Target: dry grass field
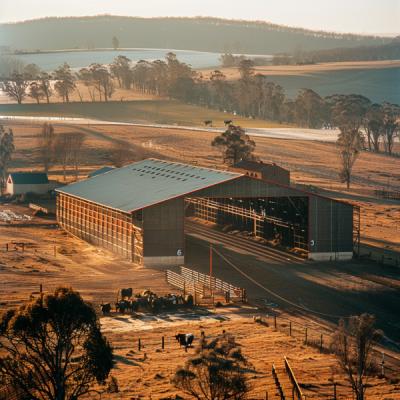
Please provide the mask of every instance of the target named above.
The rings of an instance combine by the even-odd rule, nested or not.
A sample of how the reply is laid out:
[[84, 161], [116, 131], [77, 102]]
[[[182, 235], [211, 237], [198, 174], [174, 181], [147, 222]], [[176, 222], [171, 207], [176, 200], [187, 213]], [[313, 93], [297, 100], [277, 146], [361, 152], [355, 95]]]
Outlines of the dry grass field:
[[[254, 323], [253, 316], [260, 314], [257, 309], [249, 305], [242, 306], [211, 309], [201, 309], [194, 312], [175, 313], [155, 315], [139, 314], [135, 316], [112, 314], [107, 317], [101, 317], [102, 330], [114, 347], [116, 362], [111, 374], [118, 379], [120, 394], [104, 394], [102, 398], [111, 399], [168, 399], [182, 394], [171, 385], [170, 381], [177, 367], [181, 366], [195, 351], [190, 348], [186, 354], [172, 336], [180, 332], [192, 332], [198, 340], [201, 331], [211, 338], [221, 334], [223, 330], [235, 336], [251, 364], [249, 375], [251, 390], [248, 399], [264, 399], [268, 390], [269, 399], [275, 399], [271, 372], [272, 362], [276, 365], [283, 384], [288, 387], [283, 370], [283, 357], [287, 356], [296, 375], [308, 399], [332, 399], [334, 381], [337, 385], [338, 400], [351, 400], [350, 387], [333, 356], [319, 352], [316, 348], [304, 345], [300, 330], [291, 338], [288, 334], [288, 323], [278, 317], [278, 329]], [[57, 229], [53, 219], [34, 217], [30, 223], [0, 224], [0, 310], [19, 305], [31, 295], [38, 296], [39, 285], [43, 284], [44, 291], [50, 292], [60, 285], [68, 285], [79, 291], [86, 300], [91, 302], [98, 311], [102, 302], [115, 302], [118, 289], [122, 287], [132, 287], [136, 293], [148, 288], [161, 294], [173, 291], [165, 282], [164, 272], [156, 269], [145, 269], [121, 260], [104, 250], [93, 247]], [[400, 400], [400, 385], [398, 379], [386, 380], [371, 376], [369, 381], [368, 400]], [[26, 242], [25, 250], [16, 250], [11, 244], [7, 253], [4, 244], [11, 241]], [[0, 209], [10, 208], [18, 214], [30, 213], [24, 206], [4, 205]], [[161, 349], [161, 337], [165, 337], [165, 350]], [[138, 349], [139, 337], [143, 347]]]
[[[284, 354], [288, 357], [308, 399], [332, 399], [333, 381], [338, 382], [338, 400], [348, 400], [352, 398], [349, 386], [332, 356], [305, 345], [300, 337], [292, 338], [286, 333], [254, 323], [252, 317], [259, 312], [251, 306], [205, 311], [200, 314], [145, 316], [137, 318], [117, 315], [101, 318], [102, 328], [116, 350], [116, 364], [112, 373], [118, 380], [121, 392], [117, 394], [104, 394], [102, 398], [113, 399], [164, 399], [182, 395], [172, 387], [170, 380], [175, 370], [193, 353], [193, 348], [186, 354], [171, 336], [179, 332], [193, 332], [197, 338], [202, 329], [210, 338], [222, 333], [223, 329], [235, 335], [253, 366], [249, 375], [252, 388], [249, 399], [265, 399], [266, 390], [272, 398], [271, 364], [275, 363], [282, 372]], [[106, 251], [69, 236], [56, 227], [54, 219], [34, 217], [30, 223], [0, 224], [0, 310], [18, 305], [32, 294], [37, 296], [40, 283], [47, 292], [60, 285], [69, 285], [80, 292], [85, 299], [93, 303], [98, 311], [101, 302], [115, 302], [118, 288], [131, 287], [137, 292], [148, 288], [161, 294], [173, 291], [166, 283], [164, 271], [142, 268], [120, 259]], [[400, 227], [393, 222], [400, 220], [400, 204], [376, 199], [372, 190], [385, 186], [400, 187], [400, 159], [363, 152], [355, 165], [353, 186], [348, 192], [337, 179], [338, 161], [334, 144], [308, 141], [272, 139], [256, 137], [257, 156], [266, 161], [272, 161], [291, 169], [293, 182], [320, 188], [321, 193], [362, 205], [362, 240], [400, 250]], [[90, 171], [109, 162], [110, 150], [114, 143], [122, 141], [134, 151], [133, 161], [148, 157], [164, 158], [223, 169], [220, 154], [209, 145], [215, 134], [186, 130], [109, 125], [83, 126], [55, 125], [56, 132], [79, 131], [85, 133], [86, 141], [83, 150], [80, 176], [84, 177]], [[335, 291], [335, 300], [325, 299], [327, 303], [334, 301], [349, 307], [354, 299], [382, 295], [387, 299], [397, 299], [399, 281], [393, 272], [371, 264], [364, 269], [353, 265], [334, 267], [321, 271], [318, 265], [286, 267], [293, 278], [284, 295], [288, 295], [298, 283], [303, 286], [301, 290], [316, 293], [314, 301], [318, 301], [321, 294]], [[11, 170], [36, 170], [40, 168], [37, 158], [36, 136], [42, 126], [13, 123], [16, 149]], [[366, 398], [373, 400], [400, 400], [400, 386], [398, 380], [389, 381], [372, 377]], [[193, 256], [190, 261], [195, 265], [203, 265], [204, 251], [192, 241]], [[5, 243], [13, 241], [28, 243], [24, 251], [5, 251]], [[11, 209], [20, 214], [30, 214], [25, 206], [1, 204], [0, 210]], [[50, 178], [62, 181], [62, 172], [59, 164], [50, 169]], [[260, 260], [248, 269], [253, 274], [266, 273]], [[281, 285], [272, 272], [267, 278], [269, 285]], [[163, 352], [160, 348], [161, 335], [166, 338], [166, 346]], [[145, 347], [138, 352], [137, 341], [140, 337]], [[283, 270], [281, 265], [268, 265], [271, 270]], [[252, 259], [242, 254], [243, 263]], [[221, 266], [221, 273], [232, 275]], [[383, 305], [378, 303], [375, 310], [382, 310]], [[388, 314], [393, 315], [394, 304]], [[303, 297], [300, 290], [295, 296]], [[67, 181], [74, 179], [70, 174]]]
[[[274, 66], [270, 65], [266, 66], [255, 66], [255, 73], [270, 76], [278, 75], [279, 76], [302, 75], [321, 72], [341, 71], [350, 70], [357, 70], [380, 69], [399, 67], [400, 65], [400, 60], [386, 60], [384, 61], [356, 61], [334, 62], [320, 63], [305, 65], [280, 65]], [[240, 77], [239, 72], [237, 68], [222, 68], [220, 69], [229, 80], [234, 80]], [[205, 78], [209, 78], [211, 73], [216, 69], [205, 69], [200, 71]]]
[[247, 118], [227, 113], [198, 106], [185, 104], [175, 100], [151, 99], [138, 99], [134, 101], [89, 102], [79, 103], [81, 102], [41, 104], [0, 104], [0, 114], [8, 116], [32, 116], [69, 117], [119, 122], [130, 122], [175, 125], [188, 126], [204, 126], [204, 121], [211, 120], [214, 127], [224, 127], [224, 120], [233, 120], [237, 124], [252, 128], [282, 128], [289, 127], [292, 125], [277, 122]]
[[[361, 206], [361, 220], [362, 236], [364, 241], [394, 249], [400, 250], [400, 225], [392, 222], [400, 219], [400, 204], [375, 198], [374, 190], [384, 187], [400, 190], [400, 158], [371, 153], [363, 152], [355, 164], [352, 188], [348, 192], [344, 185], [338, 181], [339, 162], [335, 145], [330, 143], [295, 140], [289, 140], [255, 137], [256, 147], [256, 155], [262, 160], [276, 163], [291, 170], [292, 181], [295, 183], [319, 188], [320, 193], [357, 204]], [[221, 157], [218, 151], [210, 146], [214, 133], [184, 130], [108, 125], [87, 126], [57, 125], [56, 132], [77, 130], [86, 134], [86, 141], [82, 160], [81, 175], [86, 175], [89, 171], [105, 164], [109, 164], [110, 149], [115, 142], [124, 141], [131, 147], [135, 154], [134, 160], [150, 157], [163, 158], [219, 168], [223, 168]], [[18, 169], [38, 169], [35, 136], [40, 129], [40, 125], [12, 124], [15, 136], [16, 152], [12, 167]], [[50, 172], [54, 179], [62, 179], [60, 167], [55, 165]], [[397, 142], [395, 150], [399, 152], [399, 146]]]

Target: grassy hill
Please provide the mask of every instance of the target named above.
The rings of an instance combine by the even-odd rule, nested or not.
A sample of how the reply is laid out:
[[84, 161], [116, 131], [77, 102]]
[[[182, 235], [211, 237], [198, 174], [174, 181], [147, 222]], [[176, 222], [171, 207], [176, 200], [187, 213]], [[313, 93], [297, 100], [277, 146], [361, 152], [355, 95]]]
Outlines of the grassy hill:
[[112, 36], [119, 38], [120, 47], [164, 48], [237, 53], [270, 54], [281, 52], [292, 52], [298, 49], [305, 51], [343, 47], [378, 45], [390, 42], [390, 38], [333, 33], [294, 28], [263, 22], [238, 21], [213, 18], [148, 18], [109, 16], [96, 16], [90, 17], [48, 18], [0, 25], [0, 46], [8, 46], [14, 50], [45, 50], [101, 48], [108, 48], [112, 46]]

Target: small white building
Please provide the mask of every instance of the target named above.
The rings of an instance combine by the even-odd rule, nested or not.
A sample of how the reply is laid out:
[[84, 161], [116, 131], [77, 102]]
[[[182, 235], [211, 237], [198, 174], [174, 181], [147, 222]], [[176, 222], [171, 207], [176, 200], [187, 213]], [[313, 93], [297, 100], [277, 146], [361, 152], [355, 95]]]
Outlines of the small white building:
[[18, 195], [28, 193], [45, 194], [53, 188], [49, 181], [46, 173], [36, 172], [16, 172], [14, 173], [10, 173], [7, 179], [6, 189], [6, 193], [12, 195]]

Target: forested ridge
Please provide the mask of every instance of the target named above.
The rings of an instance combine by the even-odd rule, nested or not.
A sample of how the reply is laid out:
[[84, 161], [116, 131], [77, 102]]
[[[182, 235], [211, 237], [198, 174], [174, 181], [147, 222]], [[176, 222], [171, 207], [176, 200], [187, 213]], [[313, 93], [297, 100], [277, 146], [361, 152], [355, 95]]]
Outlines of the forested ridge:
[[58, 18], [54, 17], [0, 25], [0, 46], [7, 46], [12, 50], [23, 50], [27, 51], [44, 50], [112, 48], [112, 38], [117, 36], [120, 48], [135, 47], [177, 49], [254, 54], [271, 54], [284, 52], [307, 51], [348, 47], [377, 45], [389, 43], [392, 39], [351, 34], [343, 34], [294, 28], [265, 22], [229, 20], [205, 17], [187, 18], [150, 18], [107, 16]]

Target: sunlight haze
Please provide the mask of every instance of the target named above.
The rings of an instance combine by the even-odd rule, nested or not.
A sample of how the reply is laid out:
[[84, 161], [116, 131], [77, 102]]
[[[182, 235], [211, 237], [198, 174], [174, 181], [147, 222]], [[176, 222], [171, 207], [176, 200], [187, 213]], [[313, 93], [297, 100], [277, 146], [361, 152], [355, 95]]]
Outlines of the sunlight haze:
[[399, 34], [400, 6], [400, 0], [356, 0], [352, 1], [342, 0], [331, 1], [325, 0], [317, 2], [310, 0], [283, 0], [278, 2], [269, 0], [251, 0], [244, 2], [221, 0], [186, 1], [180, 0], [157, 0], [137, 1], [117, 0], [112, 2], [105, 0], [90, 0], [82, 1], [74, 0], [66, 1], [1, 0], [0, 5], [0, 22], [10, 22], [40, 18], [48, 16], [76, 16], [106, 14], [149, 17], [162, 16], [210, 16], [235, 19], [260, 20], [281, 24], [319, 30], [395, 36]]

